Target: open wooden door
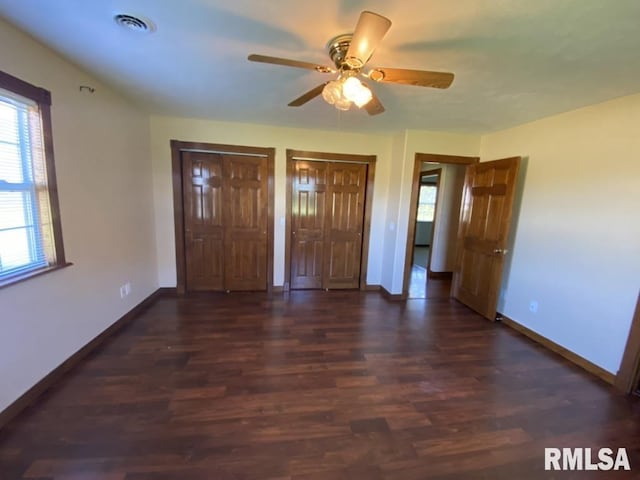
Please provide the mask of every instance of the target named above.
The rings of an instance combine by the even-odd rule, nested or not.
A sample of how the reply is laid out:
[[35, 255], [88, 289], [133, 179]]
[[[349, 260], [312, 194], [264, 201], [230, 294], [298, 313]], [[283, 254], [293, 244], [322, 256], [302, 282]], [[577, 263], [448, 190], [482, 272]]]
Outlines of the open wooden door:
[[507, 244], [515, 194], [516, 181], [521, 157], [513, 157], [494, 161], [478, 163], [467, 167], [457, 242], [457, 257], [452, 286], [452, 296], [490, 320], [495, 320], [497, 304], [505, 256], [508, 252]]

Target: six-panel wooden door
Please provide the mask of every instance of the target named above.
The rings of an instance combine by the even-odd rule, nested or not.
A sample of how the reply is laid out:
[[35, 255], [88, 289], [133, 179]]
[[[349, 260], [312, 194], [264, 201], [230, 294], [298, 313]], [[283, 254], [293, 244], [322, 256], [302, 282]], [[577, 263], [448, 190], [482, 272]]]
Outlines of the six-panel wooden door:
[[225, 155], [223, 173], [226, 179], [223, 186], [224, 200], [223, 211], [225, 215], [225, 290], [265, 290], [267, 285], [267, 200], [267, 168], [266, 159], [253, 156]]
[[457, 259], [452, 284], [452, 296], [492, 321], [495, 317], [505, 258], [515, 195], [516, 181], [520, 160], [520, 156], [504, 159], [480, 163], [468, 166], [466, 172], [457, 245]]
[[182, 169], [186, 287], [187, 291], [262, 290], [267, 289], [267, 238], [268, 206], [267, 187], [268, 175], [266, 158], [257, 156], [183, 151], [182, 156]]
[[290, 285], [292, 289], [341, 289], [358, 288], [360, 281], [367, 172], [367, 164], [306, 160], [294, 160], [292, 165], [291, 192], [291, 270]]
[[362, 249], [364, 214], [367, 173], [367, 164], [360, 164], [336, 162], [329, 164], [328, 206], [326, 216], [326, 223], [328, 227], [326, 231], [324, 266], [325, 278], [324, 288], [335, 289], [359, 288]]
[[291, 268], [290, 289], [318, 289], [323, 288], [323, 284], [325, 233], [328, 174], [328, 162], [299, 160], [294, 162], [292, 183], [291, 214], [292, 231], [291, 246]]

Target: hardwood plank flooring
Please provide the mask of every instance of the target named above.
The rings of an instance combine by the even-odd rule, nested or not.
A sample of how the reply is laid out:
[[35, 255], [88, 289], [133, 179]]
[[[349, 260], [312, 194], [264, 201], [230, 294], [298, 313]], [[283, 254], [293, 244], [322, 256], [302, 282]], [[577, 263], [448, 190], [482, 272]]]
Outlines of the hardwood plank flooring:
[[[377, 293], [307, 291], [274, 296], [238, 293], [161, 299], [0, 432], [0, 479], [113, 480], [182, 479], [349, 480], [640, 478], [640, 405], [637, 398], [620, 396], [607, 385], [499, 323], [494, 325], [447, 297], [391, 303]], [[625, 447], [631, 460], [632, 472], [544, 472], [544, 447]]]

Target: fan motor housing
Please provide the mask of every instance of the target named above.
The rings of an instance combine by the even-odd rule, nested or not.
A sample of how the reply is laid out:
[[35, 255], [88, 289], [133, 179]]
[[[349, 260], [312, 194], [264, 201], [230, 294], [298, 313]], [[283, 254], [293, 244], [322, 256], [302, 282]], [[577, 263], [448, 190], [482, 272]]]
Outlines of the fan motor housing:
[[352, 34], [344, 34], [332, 38], [327, 44], [328, 54], [338, 70], [350, 70], [351, 68], [345, 62], [345, 58], [353, 36]]

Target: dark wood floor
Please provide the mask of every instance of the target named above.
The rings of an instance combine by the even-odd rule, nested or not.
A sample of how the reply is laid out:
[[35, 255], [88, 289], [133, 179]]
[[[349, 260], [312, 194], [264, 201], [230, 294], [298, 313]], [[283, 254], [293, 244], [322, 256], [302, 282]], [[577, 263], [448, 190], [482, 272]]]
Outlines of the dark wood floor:
[[[342, 292], [298, 292], [283, 296], [256, 294], [203, 295], [185, 299], [163, 298], [0, 432], [0, 478], [111, 480], [173, 479], [254, 480], [498, 479], [635, 478], [640, 474], [640, 409], [637, 399], [616, 395], [610, 387], [502, 325], [489, 323], [454, 301], [444, 298], [391, 303], [376, 293]], [[543, 472], [543, 447], [570, 447], [627, 447], [634, 472]]]

